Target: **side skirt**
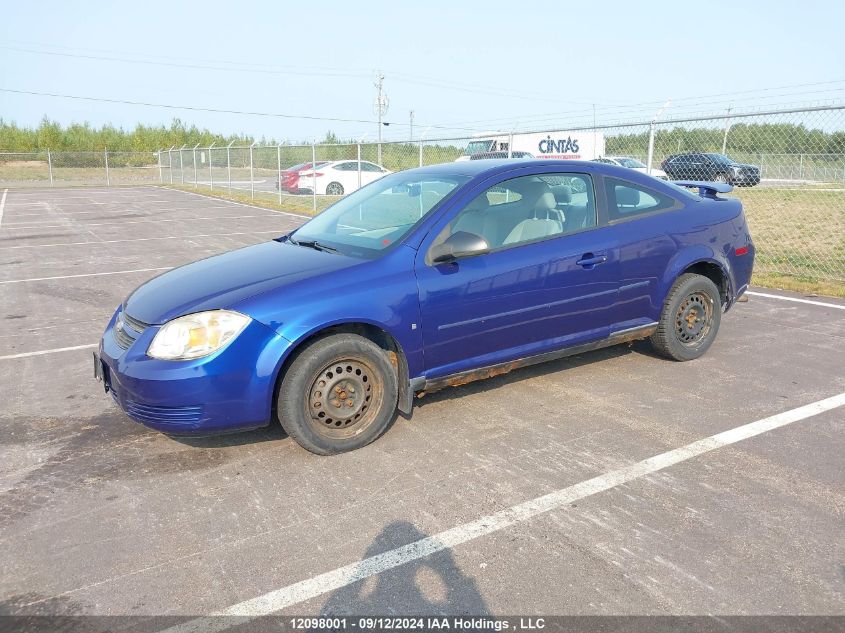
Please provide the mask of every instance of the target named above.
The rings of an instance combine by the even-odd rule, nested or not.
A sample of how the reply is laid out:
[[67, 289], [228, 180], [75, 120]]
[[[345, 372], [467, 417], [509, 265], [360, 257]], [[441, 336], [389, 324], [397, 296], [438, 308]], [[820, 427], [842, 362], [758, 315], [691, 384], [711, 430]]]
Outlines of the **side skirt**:
[[415, 378], [410, 381], [411, 391], [427, 393], [437, 391], [444, 388], [457, 386], [484, 379], [508, 373], [513, 370], [619, 344], [630, 342], [649, 337], [657, 330], [657, 322], [612, 333], [608, 338], [592, 342], [523, 358], [433, 379], [422, 377]]

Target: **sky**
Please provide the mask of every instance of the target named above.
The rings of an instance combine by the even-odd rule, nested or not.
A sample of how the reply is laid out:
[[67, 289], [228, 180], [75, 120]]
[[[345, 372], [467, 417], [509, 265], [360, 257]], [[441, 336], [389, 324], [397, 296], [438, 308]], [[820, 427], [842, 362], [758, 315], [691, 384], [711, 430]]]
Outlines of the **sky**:
[[[178, 106], [169, 108], [0, 92], [0, 118], [33, 127], [45, 116], [64, 124], [79, 122], [135, 127], [136, 123], [169, 125], [173, 118], [224, 134], [236, 133], [293, 141], [321, 139], [329, 129], [342, 138], [374, 140], [379, 132], [374, 111], [376, 70], [382, 71], [389, 104], [382, 130], [384, 139], [407, 139], [411, 136], [410, 111], [414, 112], [413, 137], [439, 138], [492, 130], [562, 129], [593, 123], [649, 119], [670, 99], [662, 117], [756, 109], [795, 104], [824, 104], [845, 101], [845, 39], [841, 35], [845, 3], [829, 2], [730, 2], [501, 2], [497, 1], [351, 2], [213, 2], [29, 2], [4, 0], [0, 28], [0, 89]], [[278, 115], [339, 119], [343, 121], [283, 117]]]

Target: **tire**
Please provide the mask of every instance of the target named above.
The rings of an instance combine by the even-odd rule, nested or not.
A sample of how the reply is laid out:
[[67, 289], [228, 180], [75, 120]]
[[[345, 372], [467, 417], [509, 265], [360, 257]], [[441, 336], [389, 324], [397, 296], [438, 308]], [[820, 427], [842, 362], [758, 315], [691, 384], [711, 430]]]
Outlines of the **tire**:
[[300, 446], [313, 453], [321, 455], [333, 455], [360, 448], [372, 442], [387, 430], [395, 418], [398, 395], [398, 377], [384, 350], [368, 339], [354, 334], [337, 334], [318, 339], [299, 352], [288, 368], [280, 386], [277, 404], [278, 417], [283, 428]]
[[729, 180], [727, 176], [723, 174], [716, 174], [714, 177], [714, 182], [726, 184], [730, 181]]
[[680, 276], [673, 285], [664, 304], [657, 330], [650, 338], [651, 345], [659, 354], [677, 361], [689, 361], [700, 357], [707, 351], [715, 339], [719, 328], [721, 315], [721, 302], [718, 288], [708, 277], [689, 273]]
[[334, 195], [338, 196], [344, 194], [344, 188], [340, 183], [336, 182], [332, 182], [327, 185], [326, 190], [326, 195]]

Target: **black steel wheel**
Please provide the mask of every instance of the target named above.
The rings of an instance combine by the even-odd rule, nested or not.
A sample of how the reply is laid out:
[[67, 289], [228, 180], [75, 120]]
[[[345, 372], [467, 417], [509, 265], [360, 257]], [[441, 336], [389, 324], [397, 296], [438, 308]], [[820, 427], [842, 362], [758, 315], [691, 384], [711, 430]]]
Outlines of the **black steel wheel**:
[[713, 316], [713, 307], [712, 298], [704, 292], [693, 292], [683, 299], [676, 314], [675, 323], [675, 335], [684, 346], [694, 346], [707, 336], [712, 326]]
[[305, 404], [310, 423], [315, 432], [328, 438], [352, 438], [373, 422], [381, 406], [384, 394], [383, 384], [377, 377], [379, 373], [370, 366], [365, 358], [352, 356], [332, 362], [318, 371], [314, 377], [309, 390], [309, 398]]
[[688, 273], [678, 278], [666, 298], [656, 332], [650, 338], [651, 344], [658, 353], [669, 358], [680, 361], [693, 360], [703, 355], [714, 341], [720, 324], [721, 312], [721, 300], [719, 290], [711, 279], [700, 275]]
[[317, 454], [328, 455], [354, 450], [372, 442], [388, 429], [395, 418], [398, 395], [398, 380], [396, 370], [388, 358], [388, 353], [372, 341], [359, 335], [342, 333], [319, 338], [298, 351], [281, 381], [277, 402], [277, 410], [280, 423], [286, 432], [304, 448]]

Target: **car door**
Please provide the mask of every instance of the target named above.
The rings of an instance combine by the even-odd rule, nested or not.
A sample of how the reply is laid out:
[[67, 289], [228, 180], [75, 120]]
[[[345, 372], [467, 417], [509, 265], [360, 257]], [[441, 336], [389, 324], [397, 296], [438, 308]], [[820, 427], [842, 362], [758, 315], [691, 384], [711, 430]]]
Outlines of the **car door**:
[[677, 251], [677, 247], [667, 228], [668, 215], [684, 207], [680, 201], [667, 194], [642, 184], [618, 178], [603, 177], [604, 191], [609, 225], [614, 232], [619, 247], [618, 292], [614, 313], [613, 333], [653, 323], [658, 319], [664, 298], [661, 294], [661, 282], [671, 259]]
[[[607, 227], [597, 226], [596, 203], [592, 181], [589, 173], [543, 172], [487, 183], [443, 219], [429, 233], [418, 252], [415, 268], [418, 283], [427, 378], [435, 378], [607, 337], [612, 319], [611, 309], [617, 290], [618, 250]], [[485, 237], [491, 252], [444, 263], [431, 262], [431, 249], [459, 231]], [[550, 188], [566, 181], [570, 186], [575, 178], [584, 182], [583, 192], [572, 194], [570, 201], [558, 204]]]
[[354, 191], [358, 188], [357, 179], [357, 163], [353, 161], [345, 161], [334, 164], [331, 168], [329, 178], [326, 182], [339, 182], [343, 188], [344, 193], [348, 194]]

